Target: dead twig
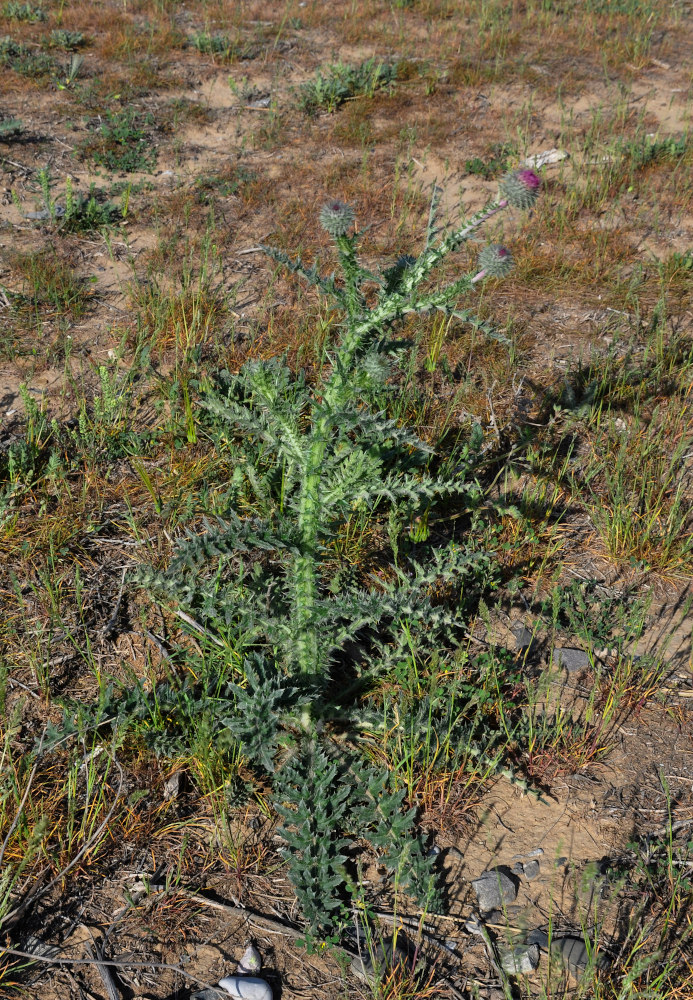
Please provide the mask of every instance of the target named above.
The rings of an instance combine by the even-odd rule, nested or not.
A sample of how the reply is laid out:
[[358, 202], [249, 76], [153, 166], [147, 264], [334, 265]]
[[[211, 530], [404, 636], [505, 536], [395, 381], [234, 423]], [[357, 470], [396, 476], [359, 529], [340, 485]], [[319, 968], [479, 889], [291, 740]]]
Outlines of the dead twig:
[[0, 957], [7, 955], [31, 960], [32, 962], [63, 966], [99, 966], [118, 969], [157, 969], [173, 971], [183, 976], [201, 988], [215, 989], [221, 996], [225, 995], [215, 987], [188, 972], [180, 965], [156, 962], [142, 962], [132, 961], [125, 957], [111, 960], [92, 958], [85, 959], [38, 956], [26, 951], [2, 946], [0, 950]]

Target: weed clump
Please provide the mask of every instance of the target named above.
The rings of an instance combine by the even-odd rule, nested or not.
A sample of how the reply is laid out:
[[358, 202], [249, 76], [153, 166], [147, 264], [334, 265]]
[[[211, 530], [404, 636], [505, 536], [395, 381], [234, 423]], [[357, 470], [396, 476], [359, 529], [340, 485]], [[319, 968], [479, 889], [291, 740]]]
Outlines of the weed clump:
[[50, 34], [48, 43], [50, 47], [61, 49], [67, 51], [75, 50], [85, 44], [86, 38], [83, 32], [63, 29], [54, 29]]
[[24, 130], [23, 124], [20, 119], [8, 118], [0, 120], [0, 141], [8, 142], [20, 137]]
[[189, 38], [189, 42], [199, 53], [220, 58], [225, 61], [230, 61], [237, 56], [239, 51], [238, 47], [227, 34], [211, 34], [208, 32], [203, 31], [193, 33]]
[[138, 171], [151, 172], [155, 167], [157, 160], [157, 152], [152, 143], [149, 131], [154, 124], [154, 118], [149, 114], [143, 115], [131, 109], [127, 109], [119, 112], [107, 112], [104, 121], [99, 125], [94, 138], [83, 144], [81, 148], [82, 155], [87, 156], [96, 164], [113, 171], [132, 172]]
[[372, 97], [376, 91], [392, 85], [397, 78], [398, 64], [383, 63], [372, 58], [356, 66], [341, 63], [331, 64], [317, 72], [315, 79], [302, 85], [299, 92], [299, 107], [309, 114], [322, 110], [333, 112], [349, 99], [360, 96]]
[[31, 49], [24, 45], [15, 41], [9, 36], [2, 36], [0, 40], [0, 67], [11, 70], [23, 76], [40, 78], [51, 74], [55, 68], [54, 60], [46, 53]]
[[33, 5], [29, 3], [22, 3], [15, 0], [11, 0], [3, 5], [2, 15], [8, 19], [33, 23], [46, 20], [47, 16], [45, 11], [42, 7]]

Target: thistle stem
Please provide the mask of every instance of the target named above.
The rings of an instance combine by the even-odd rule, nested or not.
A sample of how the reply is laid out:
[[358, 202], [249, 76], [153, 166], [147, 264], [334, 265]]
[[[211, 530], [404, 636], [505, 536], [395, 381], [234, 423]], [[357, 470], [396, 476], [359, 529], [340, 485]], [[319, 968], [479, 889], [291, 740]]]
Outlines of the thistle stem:
[[303, 471], [297, 520], [301, 539], [301, 553], [295, 561], [293, 590], [294, 598], [294, 617], [296, 633], [296, 654], [299, 670], [303, 674], [315, 674], [318, 663], [318, 635], [315, 620], [315, 608], [317, 597], [317, 544], [320, 510], [320, 493], [321, 471], [327, 444], [329, 429], [327, 422], [324, 418], [317, 422]]

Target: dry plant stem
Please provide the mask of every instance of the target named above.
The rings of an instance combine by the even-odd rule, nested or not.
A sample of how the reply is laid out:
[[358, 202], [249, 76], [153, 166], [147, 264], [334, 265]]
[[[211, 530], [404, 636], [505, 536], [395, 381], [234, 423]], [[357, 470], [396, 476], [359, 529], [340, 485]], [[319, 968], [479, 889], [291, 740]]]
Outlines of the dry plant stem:
[[183, 621], [195, 629], [200, 634], [207, 638], [220, 648], [224, 649], [224, 644], [214, 636], [194, 619], [182, 610], [176, 609], [174, 613]]
[[456, 951], [429, 931], [422, 928], [420, 920], [414, 918], [410, 919], [379, 911], [375, 911], [375, 916], [380, 920], [390, 925], [398, 927], [403, 930], [410, 929], [416, 929], [418, 934], [425, 940], [444, 953], [453, 955], [459, 957]]
[[199, 979], [180, 966], [168, 963], [131, 961], [125, 958], [108, 960], [92, 958], [88, 959], [64, 958], [42, 956], [38, 957], [33, 953], [17, 949], [3, 947], [0, 951], [0, 957], [6, 955], [28, 959], [33, 963], [37, 964], [41, 963], [62, 966], [96, 966], [120, 969], [157, 969], [173, 971], [181, 975], [195, 984], [203, 988], [216, 990], [216, 986], [211, 986], [208, 982]]
[[[193, 892], [177, 889], [176, 892], [182, 892], [190, 900], [225, 913], [244, 917], [269, 930], [297, 939], [302, 938], [305, 932], [277, 920], [265, 916], [243, 906], [223, 903]], [[166, 891], [166, 886], [158, 885], [149, 885], [149, 891], [153, 893]]]

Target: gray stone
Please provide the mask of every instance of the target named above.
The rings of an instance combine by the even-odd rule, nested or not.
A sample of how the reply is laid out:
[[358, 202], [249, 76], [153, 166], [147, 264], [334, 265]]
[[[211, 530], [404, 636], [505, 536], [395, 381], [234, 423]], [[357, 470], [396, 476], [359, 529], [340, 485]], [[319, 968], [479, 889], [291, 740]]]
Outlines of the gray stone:
[[251, 975], [260, 973], [262, 969], [262, 960], [260, 954], [251, 942], [247, 947], [239, 963], [237, 970], [237, 975]]
[[395, 967], [405, 965], [408, 961], [407, 951], [398, 944], [394, 944], [393, 938], [387, 938], [374, 947], [372, 956], [367, 949], [360, 955], [352, 960], [351, 968], [355, 975], [367, 983], [371, 983], [377, 978], [388, 975]]
[[540, 863], [536, 860], [531, 860], [524, 864], [524, 875], [528, 881], [531, 881], [538, 877], [540, 873]]
[[499, 866], [487, 871], [471, 883], [477, 897], [479, 908], [482, 913], [488, 912], [514, 902], [517, 894], [518, 879], [507, 866]]
[[221, 991], [209, 988], [192, 993], [189, 1000], [222, 1000], [223, 995]]
[[524, 626], [521, 622], [517, 622], [512, 626], [511, 630], [515, 640], [517, 649], [523, 651], [531, 647], [532, 646], [533, 638], [532, 632]]
[[163, 798], [167, 801], [178, 798], [181, 794], [184, 783], [184, 773], [179, 770], [170, 776], [165, 783], [163, 789]]
[[549, 941], [548, 934], [544, 931], [538, 928], [534, 929], [528, 934], [527, 939], [528, 944], [536, 944], [543, 950], [548, 950], [548, 945]]
[[537, 944], [528, 945], [521, 945], [506, 949], [500, 949], [499, 954], [503, 970], [510, 975], [523, 975], [531, 973], [539, 966], [540, 950]]
[[[560, 934], [551, 938], [551, 954], [578, 980], [590, 966], [600, 969], [607, 969], [612, 962], [605, 953], [595, 956], [593, 947], [588, 948], [583, 938], [573, 934]], [[536, 928], [527, 936], [528, 943], [537, 945], [547, 952], [549, 948], [549, 938], [547, 933]]]
[[555, 860], [555, 868], [560, 868], [566, 866], [568, 862], [568, 858], [561, 856]]
[[544, 852], [543, 848], [538, 847], [529, 852], [526, 857], [530, 858], [534, 858], [543, 856]]
[[517, 862], [511, 869], [513, 874], [520, 876], [524, 875], [524, 864], [521, 862]]
[[590, 666], [590, 661], [589, 656], [584, 650], [575, 648], [554, 648], [552, 661], [555, 666], [562, 667], [569, 673], [577, 672]]

